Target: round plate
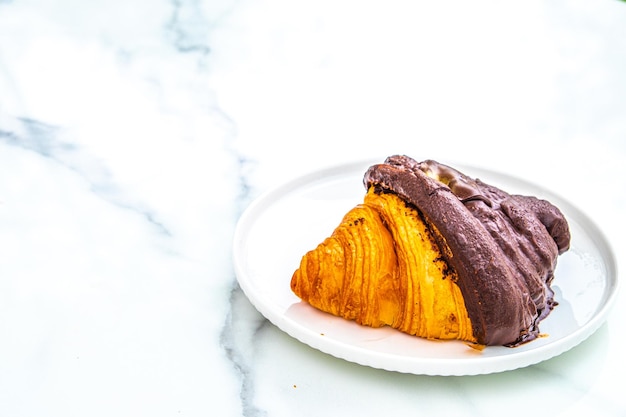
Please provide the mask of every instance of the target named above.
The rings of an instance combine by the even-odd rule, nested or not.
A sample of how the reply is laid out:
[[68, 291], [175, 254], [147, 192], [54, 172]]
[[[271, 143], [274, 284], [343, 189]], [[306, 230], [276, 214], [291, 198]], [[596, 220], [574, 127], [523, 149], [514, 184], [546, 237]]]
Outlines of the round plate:
[[362, 181], [365, 170], [375, 162], [371, 161], [340, 166], [312, 173], [283, 185], [263, 195], [250, 205], [239, 220], [234, 239], [234, 263], [239, 284], [255, 308], [280, 329], [309, 346], [336, 357], [371, 367], [408, 373], [434, 375], [469, 375], [499, 372], [531, 365], [563, 353], [589, 337], [604, 322], [618, 286], [615, 261], [609, 245], [597, 227], [578, 209], [547, 190], [513, 177], [477, 168], [458, 166], [461, 171], [511, 193], [531, 195], [546, 199], [558, 206], [568, 219], [572, 236], [571, 249], [559, 257], [553, 287], [558, 305], [540, 325], [540, 330], [546, 336], [515, 348], [491, 346], [479, 351], [460, 341], [433, 341], [407, 335], [391, 328], [371, 328], [319, 311], [303, 302], [290, 291], [291, 276], [298, 267], [302, 256], [329, 236], [347, 212], [362, 201], [365, 192]]

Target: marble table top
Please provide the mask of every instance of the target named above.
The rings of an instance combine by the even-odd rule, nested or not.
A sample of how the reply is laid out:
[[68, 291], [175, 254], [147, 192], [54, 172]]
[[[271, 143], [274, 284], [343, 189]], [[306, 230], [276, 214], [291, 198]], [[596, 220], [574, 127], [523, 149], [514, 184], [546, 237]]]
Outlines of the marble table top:
[[626, 313], [622, 292], [606, 322], [589, 339], [555, 358], [518, 370], [478, 376], [425, 376], [373, 369], [327, 355], [288, 336], [257, 312], [238, 285], [232, 259], [233, 232], [242, 213], [256, 197], [283, 182], [324, 167], [401, 153], [418, 158], [469, 164], [514, 175], [554, 191], [588, 215], [606, 235], [620, 266], [625, 249], [626, 168], [626, 3], [620, 0], [423, 2], [318, 2], [199, 0], [78, 2], [72, 1], [0, 0], [0, 416], [377, 416], [382, 415], [513, 416], [537, 413], [554, 416], [626, 416], [626, 397], [617, 381], [626, 373], [624, 326], [619, 323]]

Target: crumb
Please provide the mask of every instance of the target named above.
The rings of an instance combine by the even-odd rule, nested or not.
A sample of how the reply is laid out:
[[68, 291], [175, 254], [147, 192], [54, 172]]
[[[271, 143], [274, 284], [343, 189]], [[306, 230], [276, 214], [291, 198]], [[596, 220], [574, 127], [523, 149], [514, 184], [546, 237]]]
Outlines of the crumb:
[[482, 351], [484, 350], [486, 346], [481, 344], [475, 343], [468, 343], [470, 342], [464, 344], [468, 345], [467, 346], [477, 351]]

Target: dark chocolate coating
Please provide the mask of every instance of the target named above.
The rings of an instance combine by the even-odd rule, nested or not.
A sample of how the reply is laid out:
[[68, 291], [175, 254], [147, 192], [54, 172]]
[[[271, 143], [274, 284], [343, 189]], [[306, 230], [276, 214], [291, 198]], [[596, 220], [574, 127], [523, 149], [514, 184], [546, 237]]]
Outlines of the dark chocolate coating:
[[534, 339], [539, 335], [538, 323], [547, 316], [555, 304], [550, 286], [558, 255], [569, 249], [570, 234], [567, 222], [560, 210], [547, 201], [528, 196], [510, 195], [499, 189], [467, 176], [452, 168], [433, 161], [418, 162], [406, 156], [391, 156], [382, 164], [371, 166], [364, 176], [364, 183], [367, 188], [374, 186], [383, 191], [394, 192], [421, 212], [428, 223], [434, 226], [434, 235], [449, 266], [457, 272], [458, 281], [472, 325], [474, 334], [479, 344], [515, 346]]

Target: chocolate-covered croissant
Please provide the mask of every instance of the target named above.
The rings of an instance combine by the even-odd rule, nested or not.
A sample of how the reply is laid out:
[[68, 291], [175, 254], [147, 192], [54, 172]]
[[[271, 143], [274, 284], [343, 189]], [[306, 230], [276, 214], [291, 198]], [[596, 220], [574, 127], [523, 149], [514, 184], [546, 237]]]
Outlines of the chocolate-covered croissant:
[[408, 334], [434, 339], [459, 339], [483, 345], [500, 345], [515, 346], [534, 339], [539, 335], [538, 323], [545, 318], [556, 304], [550, 287], [558, 256], [569, 248], [570, 235], [568, 224], [560, 211], [549, 202], [528, 196], [510, 195], [499, 189], [467, 176], [452, 168], [433, 161], [418, 162], [406, 156], [393, 156], [367, 170], [363, 179], [367, 190], [363, 202], [347, 213], [338, 227], [318, 247], [304, 255], [291, 280], [291, 290], [303, 300], [323, 311], [373, 327], [390, 326]]

